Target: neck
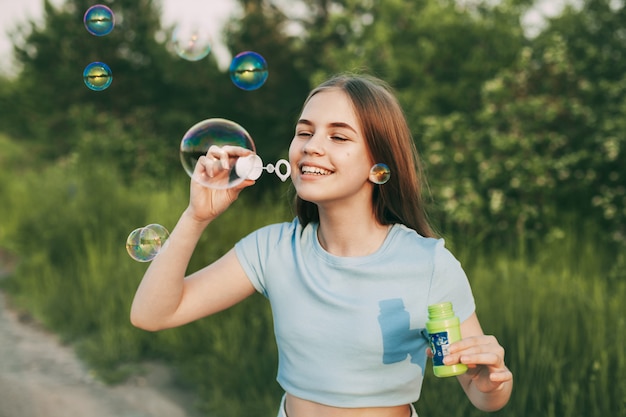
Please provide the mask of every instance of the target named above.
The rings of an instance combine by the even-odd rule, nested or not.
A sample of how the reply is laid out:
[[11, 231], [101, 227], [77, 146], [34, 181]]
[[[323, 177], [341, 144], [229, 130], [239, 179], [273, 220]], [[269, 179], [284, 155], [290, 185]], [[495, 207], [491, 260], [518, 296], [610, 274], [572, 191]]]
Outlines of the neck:
[[376, 219], [373, 212], [359, 214], [349, 211], [342, 213], [333, 212], [332, 214], [327, 211], [320, 210], [320, 219], [318, 231], [318, 239], [322, 247], [328, 252], [336, 256], [353, 257], [369, 255], [379, 249], [386, 237], [390, 226], [380, 224]]

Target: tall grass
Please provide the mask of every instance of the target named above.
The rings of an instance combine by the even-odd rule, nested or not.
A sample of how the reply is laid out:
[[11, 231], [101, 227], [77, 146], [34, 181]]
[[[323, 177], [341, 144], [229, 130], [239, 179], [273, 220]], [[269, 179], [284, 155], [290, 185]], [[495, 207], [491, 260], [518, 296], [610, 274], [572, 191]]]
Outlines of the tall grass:
[[[270, 311], [264, 297], [256, 295], [230, 310], [181, 328], [155, 333], [144, 332], [131, 326], [128, 317], [131, 300], [147, 265], [135, 262], [126, 253], [125, 242], [130, 230], [151, 223], [159, 223], [171, 230], [188, 202], [188, 177], [172, 185], [127, 187], [112, 168], [102, 165], [86, 165], [69, 160], [39, 172], [27, 171], [18, 176], [0, 174], [3, 203], [0, 208], [3, 223], [0, 248], [8, 248], [20, 259], [14, 275], [0, 283], [11, 295], [13, 303], [62, 336], [103, 380], [114, 383], [137, 371], [142, 360], [159, 360], [174, 365], [181, 383], [198, 393], [198, 408], [213, 415], [241, 415], [244, 410], [262, 415], [269, 407], [274, 407], [280, 392], [274, 380], [276, 357]], [[276, 202], [243, 195], [234, 205], [206, 230], [191, 261], [190, 270], [194, 270], [216, 259], [247, 233], [270, 222], [290, 220], [287, 197], [281, 195]], [[242, 397], [254, 403], [241, 402]]]
[[[477, 300], [477, 313], [486, 333], [496, 335], [506, 350], [506, 362], [515, 375], [514, 390], [510, 404], [494, 415], [511, 417], [536, 415], [548, 417], [569, 416], [626, 416], [626, 350], [624, 346], [626, 339], [626, 280], [610, 280], [607, 275], [617, 255], [595, 245], [592, 228], [583, 231], [573, 225], [558, 238], [546, 240], [535, 253], [519, 256], [514, 249], [482, 253], [479, 248], [460, 250], [459, 256], [465, 265]], [[419, 405], [425, 415], [478, 416], [484, 414], [473, 410], [470, 405], [460, 406], [464, 401], [464, 395], [456, 383], [435, 378], [429, 373]]]
[[[17, 178], [6, 171], [0, 172], [1, 214], [0, 247], [10, 249], [20, 260], [12, 277], [1, 282], [16, 304], [62, 336], [103, 379], [114, 384], [139, 369], [143, 360], [160, 360], [175, 368], [180, 382], [197, 394], [197, 407], [209, 416], [274, 416], [281, 392], [275, 381], [276, 356], [269, 305], [257, 294], [234, 308], [180, 328], [151, 334], [131, 327], [128, 318], [129, 305], [146, 265], [132, 261], [123, 248], [127, 234], [134, 228], [155, 222], [171, 229], [188, 201], [188, 182], [186, 178], [157, 186], [125, 186], [112, 168], [93, 164], [88, 166], [71, 160], [44, 170], [22, 172]], [[516, 377], [512, 401], [495, 416], [626, 416], [626, 307], [626, 283], [611, 267], [619, 255], [594, 244], [594, 231], [570, 227], [530, 251], [519, 254], [515, 241], [508, 247], [490, 249], [456, 240], [455, 251], [466, 267], [477, 301], [477, 311], [486, 332], [495, 334], [506, 349], [506, 361]], [[243, 236], [263, 224], [291, 219], [286, 195], [277, 200], [248, 199], [245, 195], [205, 231], [189, 269], [196, 269], [218, 257]], [[420, 416], [484, 416], [471, 406], [455, 379], [436, 379], [427, 368], [424, 389], [417, 405]]]

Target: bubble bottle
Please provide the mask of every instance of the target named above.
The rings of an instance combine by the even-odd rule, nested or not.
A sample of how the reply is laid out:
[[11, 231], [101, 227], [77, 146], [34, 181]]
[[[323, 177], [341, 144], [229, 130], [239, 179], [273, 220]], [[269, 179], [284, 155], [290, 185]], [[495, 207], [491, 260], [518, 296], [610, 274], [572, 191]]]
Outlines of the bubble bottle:
[[453, 311], [453, 307], [451, 302], [443, 302], [427, 306], [429, 319], [426, 323], [426, 329], [428, 333], [431, 349], [433, 353], [433, 371], [436, 377], [448, 377], [462, 374], [467, 371], [467, 365], [459, 363], [452, 365], [444, 365], [443, 358], [449, 354], [449, 345], [455, 342], [461, 340], [460, 321]]

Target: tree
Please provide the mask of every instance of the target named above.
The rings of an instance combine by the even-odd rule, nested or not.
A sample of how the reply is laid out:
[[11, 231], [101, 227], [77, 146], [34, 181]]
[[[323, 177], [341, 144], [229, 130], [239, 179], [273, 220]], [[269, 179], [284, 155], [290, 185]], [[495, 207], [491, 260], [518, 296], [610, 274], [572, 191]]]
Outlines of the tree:
[[570, 149], [583, 151], [586, 157], [573, 167], [570, 181], [578, 184], [578, 188], [564, 204], [574, 204], [574, 199], [581, 209], [581, 214], [602, 218], [612, 240], [626, 243], [626, 36], [623, 24], [626, 18], [626, 4], [622, 1], [598, 0], [585, 0], [579, 8], [569, 7], [558, 17], [552, 20], [550, 25], [537, 40], [537, 48], [544, 49], [553, 37], [561, 37], [567, 46], [567, 58], [572, 61], [572, 71], [581, 81], [573, 93], [591, 110], [584, 128], [569, 131], [568, 137]]
[[495, 7], [481, 1], [464, 7], [453, 1], [423, 2], [384, 0], [366, 2], [353, 0], [334, 1], [324, 0], [308, 0], [310, 18], [303, 21], [305, 42], [313, 49], [311, 61], [318, 65], [313, 79], [317, 81], [333, 73], [349, 70], [370, 72], [388, 81], [398, 94], [425, 162], [434, 200], [432, 216], [450, 232], [454, 229], [469, 232], [490, 230], [490, 223], [483, 210], [487, 203], [477, 182], [477, 156], [483, 151], [472, 140], [480, 126], [478, 118], [484, 104], [483, 85], [512, 64], [522, 47], [527, 43], [520, 24], [520, 16], [530, 2], [512, 0]]
[[309, 89], [309, 80], [312, 70], [298, 65], [306, 54], [296, 38], [288, 34], [286, 30], [289, 20], [282, 10], [271, 1], [263, 0], [240, 0], [243, 16], [230, 21], [225, 30], [228, 48], [234, 54], [245, 51], [254, 51], [263, 56], [268, 64], [268, 79], [260, 89], [253, 91], [244, 91], [233, 87], [227, 93], [227, 97], [231, 104], [227, 115], [234, 120], [241, 122], [250, 132], [265, 163], [273, 163], [278, 158], [286, 158], [289, 145], [293, 135], [296, 119]]
[[466, 227], [491, 223], [498, 231], [515, 230], [521, 238], [544, 236], [560, 227], [567, 214], [578, 219], [595, 219], [595, 225], [614, 241], [624, 242], [626, 213], [625, 144], [625, 78], [626, 62], [623, 58], [625, 41], [621, 24], [625, 16], [624, 6], [613, 7], [605, 0], [587, 0], [580, 9], [568, 7], [561, 16], [550, 21], [547, 29], [523, 49], [512, 66], [504, 69], [482, 86], [482, 106], [474, 119], [461, 113], [442, 118], [431, 118], [424, 135], [427, 154], [433, 168], [450, 182], [434, 188], [445, 205], [444, 212], [451, 220]]
[[395, 87], [409, 115], [414, 121], [426, 114], [448, 114], [455, 111], [474, 112], [480, 100], [480, 86], [484, 80], [491, 78], [498, 70], [512, 62], [523, 41], [522, 31], [518, 21], [519, 15], [506, 9], [479, 4], [472, 6], [461, 7], [455, 1], [419, 2], [395, 0], [364, 1], [354, 0], [337, 1], [307, 1], [312, 18], [304, 23], [307, 29], [306, 42], [313, 50], [313, 61], [318, 69], [316, 76], [317, 80], [336, 72], [365, 70], [381, 77]]
[[[213, 58], [197, 64], [184, 61], [167, 51], [166, 45], [170, 34], [161, 28], [158, 3], [154, 1], [113, 0], [106, 3], [115, 12], [116, 26], [110, 34], [100, 37], [91, 36], [85, 29], [81, 18], [92, 2], [81, 0], [68, 0], [61, 8], [55, 8], [49, 1], [45, 0], [43, 26], [31, 22], [14, 34], [14, 51], [21, 68], [9, 94], [1, 98], [14, 110], [9, 117], [2, 117], [1, 129], [39, 149], [47, 161], [66, 156], [79, 148], [84, 153], [91, 153], [93, 157], [118, 162], [122, 170], [132, 177], [157, 175], [164, 176], [164, 167], [179, 167], [177, 146], [186, 129], [209, 113], [207, 109], [218, 105], [221, 95], [205, 93], [224, 83], [211, 81], [222, 77]], [[87, 89], [82, 80], [82, 70], [92, 61], [104, 61], [113, 71], [113, 82], [107, 90], [97, 92]], [[98, 138], [86, 144], [83, 139], [87, 131]]]

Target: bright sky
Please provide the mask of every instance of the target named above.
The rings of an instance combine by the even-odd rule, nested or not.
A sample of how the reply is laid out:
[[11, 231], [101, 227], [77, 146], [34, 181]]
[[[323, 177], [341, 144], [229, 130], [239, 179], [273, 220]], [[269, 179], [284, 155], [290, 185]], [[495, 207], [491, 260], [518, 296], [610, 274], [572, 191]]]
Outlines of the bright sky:
[[[183, 22], [192, 22], [199, 17], [208, 19], [212, 27], [211, 36], [214, 40], [212, 54], [213, 52], [221, 65], [228, 66], [229, 53], [218, 39], [223, 24], [232, 15], [238, 11], [236, 2], [232, 0], [161, 0], [163, 10], [162, 23], [168, 26]], [[12, 65], [11, 60], [12, 45], [6, 32], [13, 30], [19, 24], [32, 20], [39, 21], [42, 17], [44, 0], [0, 0], [0, 73], [6, 73], [10, 71]], [[63, 4], [65, 0], [51, 0], [52, 4], [56, 6]]]
[[[214, 40], [212, 52], [222, 67], [228, 67], [229, 53], [219, 40], [219, 34], [223, 23], [232, 15], [237, 12], [238, 6], [234, 0], [161, 0], [163, 7], [162, 23], [169, 26], [181, 22], [187, 22], [192, 21], [200, 16], [209, 19], [213, 28], [211, 36]], [[7, 32], [14, 29], [18, 24], [23, 23], [31, 19], [37, 21], [42, 18], [43, 8], [43, 0], [0, 0], [0, 73], [9, 73], [12, 66], [11, 52], [12, 48]], [[538, 0], [538, 5], [526, 15], [524, 22], [527, 26], [529, 35], [537, 32], [536, 26], [540, 24], [544, 16], [553, 16], [560, 12], [563, 2], [568, 0]], [[57, 6], [63, 4], [65, 0], [51, 0], [53, 4]]]

